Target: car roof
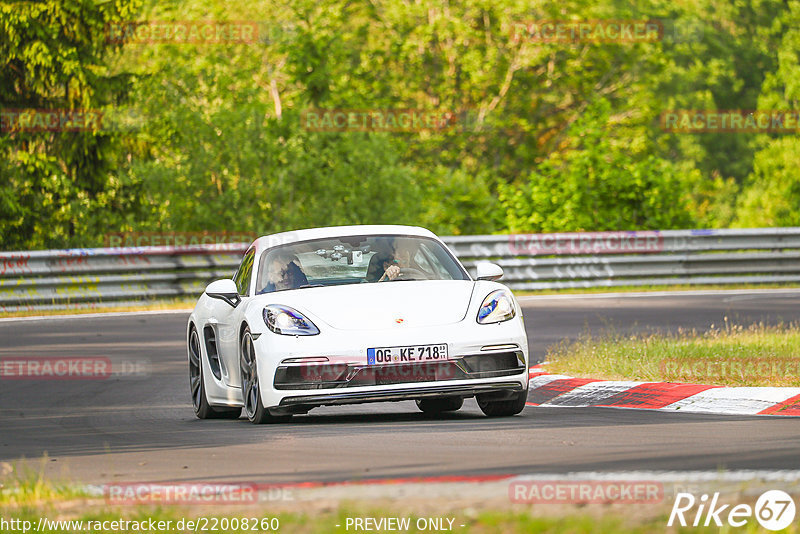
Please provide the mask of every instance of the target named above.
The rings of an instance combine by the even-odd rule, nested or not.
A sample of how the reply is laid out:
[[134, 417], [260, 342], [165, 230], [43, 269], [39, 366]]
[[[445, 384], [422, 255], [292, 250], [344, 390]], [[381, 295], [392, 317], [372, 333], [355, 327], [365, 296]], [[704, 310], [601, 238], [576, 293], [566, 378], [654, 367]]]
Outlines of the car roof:
[[438, 238], [434, 233], [422, 227], [401, 225], [352, 225], [348, 226], [336, 226], [295, 230], [263, 236], [257, 239], [253, 243], [259, 251], [276, 246], [309, 240], [359, 235], [406, 235], [410, 236]]

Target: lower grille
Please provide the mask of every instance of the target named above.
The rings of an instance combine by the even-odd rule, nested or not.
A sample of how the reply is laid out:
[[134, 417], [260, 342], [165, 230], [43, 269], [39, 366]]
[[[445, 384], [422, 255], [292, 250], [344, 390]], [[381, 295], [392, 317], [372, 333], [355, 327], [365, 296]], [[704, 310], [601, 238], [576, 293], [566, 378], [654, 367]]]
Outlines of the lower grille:
[[460, 371], [457, 366], [448, 362], [442, 362], [439, 364], [410, 364], [394, 366], [388, 366], [372, 369], [363, 369], [361, 373], [369, 381], [374, 374], [374, 381], [375, 385], [384, 385], [414, 382], [423, 382], [453, 379]]
[[451, 360], [433, 363], [409, 363], [390, 365], [371, 366], [356, 364], [314, 364], [279, 367], [275, 372], [274, 387], [279, 390], [324, 389], [441, 381], [485, 378], [514, 375], [527, 371], [522, 351], [507, 352], [470, 355]]
[[428, 386], [423, 390], [413, 390], [391, 389], [366, 392], [349, 391], [345, 389], [335, 393], [315, 394], [282, 398], [280, 407], [297, 408], [302, 411], [318, 406], [354, 404], [368, 402], [376, 402], [397, 401], [450, 396], [470, 397], [481, 394], [504, 395], [508, 396], [525, 389], [518, 381], [484, 384], [439, 384]]

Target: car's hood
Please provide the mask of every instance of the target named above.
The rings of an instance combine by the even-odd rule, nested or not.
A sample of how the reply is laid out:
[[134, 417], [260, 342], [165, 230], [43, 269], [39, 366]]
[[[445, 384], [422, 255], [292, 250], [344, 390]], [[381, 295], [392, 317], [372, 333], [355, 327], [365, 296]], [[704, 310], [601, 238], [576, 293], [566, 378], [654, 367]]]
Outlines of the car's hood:
[[407, 326], [436, 326], [459, 322], [465, 317], [469, 304], [474, 285], [473, 281], [402, 281], [309, 288], [271, 293], [257, 297], [265, 304], [282, 304], [290, 306], [321, 320], [334, 328], [348, 330], [383, 329], [401, 324]]

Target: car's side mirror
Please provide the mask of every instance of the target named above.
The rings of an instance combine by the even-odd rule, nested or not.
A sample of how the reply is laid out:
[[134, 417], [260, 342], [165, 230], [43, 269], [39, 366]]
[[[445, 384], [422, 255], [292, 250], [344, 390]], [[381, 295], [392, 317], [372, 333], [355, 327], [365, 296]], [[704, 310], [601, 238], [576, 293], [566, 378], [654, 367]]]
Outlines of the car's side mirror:
[[489, 262], [481, 262], [476, 264], [476, 276], [477, 280], [485, 280], [494, 281], [499, 279], [504, 275], [502, 268], [497, 264]]
[[222, 300], [235, 308], [241, 301], [236, 285], [232, 279], [222, 279], [210, 283], [206, 288], [205, 292], [209, 297]]

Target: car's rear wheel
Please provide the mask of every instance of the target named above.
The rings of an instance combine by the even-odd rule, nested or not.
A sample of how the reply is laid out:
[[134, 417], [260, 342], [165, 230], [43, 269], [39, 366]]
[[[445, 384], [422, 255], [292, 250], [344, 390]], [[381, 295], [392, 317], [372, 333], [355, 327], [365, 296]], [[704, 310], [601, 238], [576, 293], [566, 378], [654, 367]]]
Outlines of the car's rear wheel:
[[478, 395], [476, 398], [479, 407], [486, 416], [493, 417], [503, 417], [512, 416], [520, 413], [524, 409], [527, 398], [527, 389], [514, 394], [511, 399], [503, 400], [493, 400], [491, 395]]
[[439, 398], [428, 398], [415, 400], [418, 407], [422, 412], [434, 414], [459, 410], [463, 405], [463, 398], [459, 397], [443, 397]]
[[254, 344], [249, 328], [246, 328], [242, 336], [240, 347], [240, 362], [244, 410], [250, 422], [256, 424], [261, 424], [273, 422], [284, 422], [289, 420], [292, 416], [274, 416], [262, 405], [260, 383]]
[[200, 419], [228, 418], [237, 419], [241, 416], [241, 408], [235, 408], [213, 407], [209, 404], [205, 389], [201, 350], [199, 336], [196, 329], [192, 327], [190, 332], [189, 343], [189, 370], [190, 386], [193, 408], [196, 416]]

